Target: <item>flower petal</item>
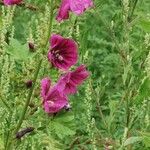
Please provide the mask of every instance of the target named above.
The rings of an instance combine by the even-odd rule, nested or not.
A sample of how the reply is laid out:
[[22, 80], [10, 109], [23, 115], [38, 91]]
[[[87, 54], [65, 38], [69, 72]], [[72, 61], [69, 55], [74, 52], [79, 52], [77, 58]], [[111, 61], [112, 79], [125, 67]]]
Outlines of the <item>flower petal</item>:
[[71, 77], [70, 77], [72, 82], [77, 85], [83, 84], [82, 83], [89, 75], [89, 73], [86, 69], [85, 65], [82, 65], [78, 67], [75, 71], [71, 73]]
[[69, 1], [70, 3], [70, 7], [71, 11], [78, 15], [82, 14], [86, 9], [92, 6], [93, 6], [93, 4], [92, 0], [71, 0]]
[[70, 9], [69, 0], [62, 0], [62, 2], [57, 15], [56, 20], [60, 22], [61, 21], [69, 18], [69, 11]]
[[64, 105], [65, 107], [68, 103], [67, 97], [59, 93], [60, 92], [56, 89], [55, 89], [51, 91], [51, 93], [48, 98], [44, 103], [44, 107], [45, 111], [46, 112], [51, 114], [52, 113], [60, 112], [59, 111], [64, 108]]
[[[67, 70], [73, 65], [77, 63], [78, 55], [77, 49], [78, 49], [76, 42], [74, 40], [66, 38], [61, 37], [63, 36], [57, 35], [53, 35], [50, 40], [51, 46], [51, 47], [48, 53], [48, 59], [52, 64], [54, 66], [58, 68], [63, 70]], [[63, 59], [60, 59], [56, 56], [58, 55]]]
[[41, 95], [44, 100], [46, 99], [46, 96], [50, 89], [51, 83], [51, 81], [48, 77], [41, 80]]
[[52, 34], [52, 35], [50, 39], [51, 49], [57, 49], [57, 47], [56, 46], [61, 44], [61, 43], [63, 39], [63, 37], [59, 35], [55, 34]]
[[23, 0], [3, 0], [3, 3], [6, 5], [11, 5], [18, 4]]
[[70, 71], [64, 75], [60, 77], [60, 78], [57, 84], [58, 90], [64, 93], [65, 94], [75, 94], [77, 91], [77, 86], [81, 84], [82, 84], [83, 81], [89, 76], [89, 72], [86, 69], [85, 65], [83, 65], [79, 66], [75, 71]]

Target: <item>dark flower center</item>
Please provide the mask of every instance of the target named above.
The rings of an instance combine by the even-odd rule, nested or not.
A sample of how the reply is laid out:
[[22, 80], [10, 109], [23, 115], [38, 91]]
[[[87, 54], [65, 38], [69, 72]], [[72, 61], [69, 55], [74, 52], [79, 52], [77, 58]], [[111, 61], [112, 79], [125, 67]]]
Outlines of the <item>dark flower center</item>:
[[60, 53], [60, 50], [52, 50], [52, 53], [55, 59], [58, 59], [59, 61], [63, 61], [63, 57]]

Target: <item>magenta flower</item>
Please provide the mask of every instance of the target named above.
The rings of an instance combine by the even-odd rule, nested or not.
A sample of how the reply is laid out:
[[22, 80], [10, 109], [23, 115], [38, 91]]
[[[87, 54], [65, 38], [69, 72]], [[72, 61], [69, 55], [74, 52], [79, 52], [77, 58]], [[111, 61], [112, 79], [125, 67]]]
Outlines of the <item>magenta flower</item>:
[[48, 53], [48, 59], [52, 64], [54, 66], [60, 69], [64, 70], [68, 70], [72, 65], [76, 64], [78, 57], [77, 49], [77, 45], [75, 41], [71, 39], [63, 38], [62, 36], [58, 35], [52, 35], [51, 39], [50, 40], [51, 47]]
[[43, 99], [42, 101], [45, 112], [47, 112], [49, 114], [57, 113], [58, 112], [62, 109], [67, 105], [68, 105], [68, 101], [66, 96], [60, 92], [57, 88], [57, 86], [53, 86], [51, 89], [51, 80], [48, 78], [44, 78], [43, 80], [42, 78], [41, 85], [41, 96]]
[[22, 0], [3, 0], [3, 3], [6, 5], [11, 5], [18, 4], [22, 2]]
[[89, 72], [86, 69], [85, 65], [83, 65], [79, 66], [75, 71], [70, 71], [64, 75], [60, 78], [57, 84], [59, 92], [60, 91], [61, 91], [65, 94], [75, 94], [77, 91], [77, 86], [81, 84], [82, 84], [83, 81], [89, 76]]
[[88, 8], [93, 6], [93, 4], [92, 0], [62, 0], [61, 5], [59, 9], [57, 17], [56, 16], [57, 21], [61, 21], [69, 18], [69, 12], [71, 11], [75, 13], [76, 15], [80, 15], [81, 14], [87, 9], [88, 9]]
[[45, 78], [41, 80], [41, 96], [45, 102], [46, 98], [46, 97], [50, 89], [51, 85], [51, 80], [49, 78]]

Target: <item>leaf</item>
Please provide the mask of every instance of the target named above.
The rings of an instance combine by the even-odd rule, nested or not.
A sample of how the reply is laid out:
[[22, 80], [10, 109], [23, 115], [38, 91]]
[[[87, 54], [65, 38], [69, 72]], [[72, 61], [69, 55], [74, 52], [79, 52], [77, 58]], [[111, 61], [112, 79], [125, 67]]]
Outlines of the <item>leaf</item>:
[[147, 132], [143, 132], [141, 133], [143, 138], [143, 142], [146, 148], [149, 148], [150, 146], [150, 133], [149, 132], [145, 133]]
[[150, 95], [150, 80], [147, 76], [147, 78], [145, 78], [140, 88], [139, 92], [139, 96], [142, 98], [148, 98]]
[[27, 61], [29, 58], [33, 57], [33, 53], [30, 52], [27, 44], [22, 45], [19, 41], [15, 39], [11, 39], [10, 44], [6, 46], [6, 52], [12, 56], [13, 58], [14, 56], [14, 59], [23, 61]]
[[132, 137], [128, 138], [124, 143], [124, 146], [131, 145], [129, 144], [134, 144], [134, 143], [142, 141], [143, 138], [141, 137]]
[[144, 136], [143, 138], [143, 142], [147, 148], [150, 147], [150, 136]]
[[53, 122], [53, 127], [55, 131], [55, 132], [60, 139], [62, 139], [66, 136], [73, 135], [75, 134], [75, 131], [74, 131], [68, 127], [63, 125], [63, 124], [58, 123], [60, 122]]
[[150, 32], [150, 21], [147, 19], [145, 18], [140, 20], [140, 25], [145, 32]]
[[3, 147], [4, 143], [3, 141], [0, 137], [0, 149], [4, 149], [4, 145]]
[[109, 102], [110, 114], [112, 114], [116, 111], [116, 107], [118, 103], [118, 102], [112, 100]]
[[122, 76], [123, 82], [125, 86], [127, 79], [129, 71], [130, 73], [131, 67], [131, 66], [129, 65], [125, 67], [124, 70], [124, 74]]
[[58, 116], [57, 117], [55, 120], [59, 122], [70, 122], [74, 120], [74, 115], [70, 113], [63, 113]]
[[59, 141], [56, 141], [52, 136], [48, 135], [48, 136], [45, 134], [41, 134], [40, 138], [41, 136], [41, 141], [39, 142], [41, 146], [41, 148], [42, 150], [44, 146], [48, 147], [48, 149], [56, 150], [60, 150], [59, 146], [60, 148], [62, 146], [60, 142], [59, 144]]

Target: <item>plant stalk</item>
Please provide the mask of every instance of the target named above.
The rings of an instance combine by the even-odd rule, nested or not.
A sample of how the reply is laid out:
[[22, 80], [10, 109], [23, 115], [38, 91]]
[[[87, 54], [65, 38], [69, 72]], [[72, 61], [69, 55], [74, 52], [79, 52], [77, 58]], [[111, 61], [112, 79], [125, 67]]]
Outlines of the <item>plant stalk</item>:
[[[37, 80], [40, 70], [43, 60], [43, 58], [41, 58], [38, 64], [37, 69], [34, 76], [33, 83], [34, 83], [30, 91], [28, 96], [24, 107], [20, 118], [16, 128], [14, 131], [13, 135], [12, 135], [13, 137], [11, 138], [10, 139], [10, 140], [7, 146], [6, 145], [6, 150], [10, 150], [11, 149], [11, 145], [14, 137], [15, 134], [16, 136], [16, 134], [19, 130], [25, 118], [26, 113], [30, 102], [32, 98], [32, 97], [35, 87]], [[48, 34], [45, 45], [44, 44], [45, 49], [47, 47], [49, 38], [51, 34], [52, 28], [53, 12], [53, 2], [54, 4], [53, 0], [50, 0], [50, 5], [51, 9], [49, 23], [49, 27]]]

